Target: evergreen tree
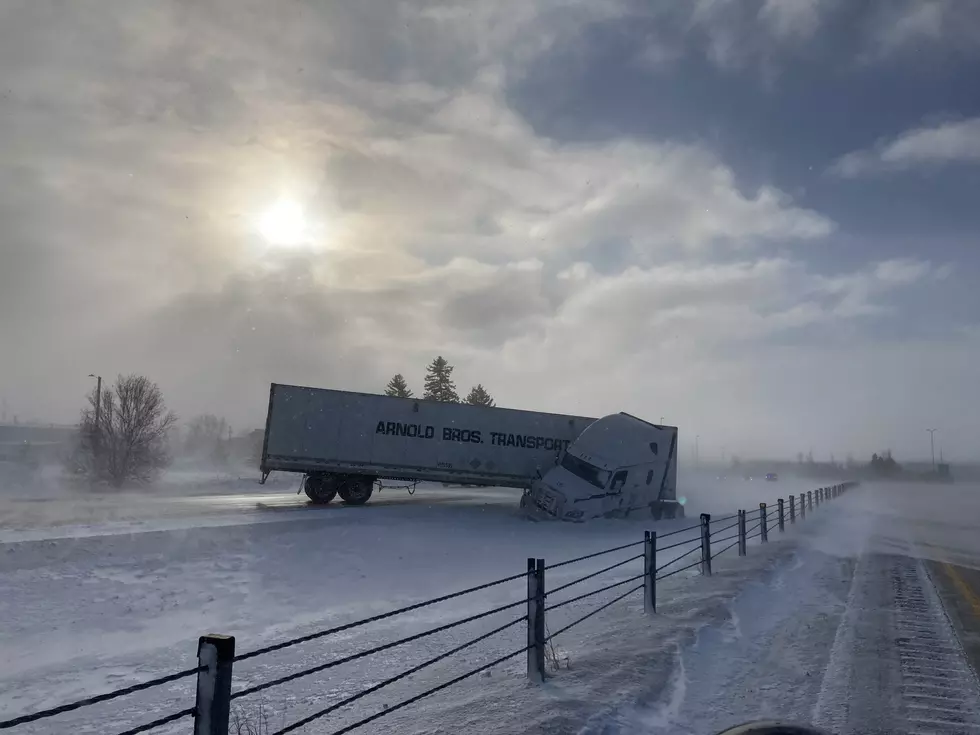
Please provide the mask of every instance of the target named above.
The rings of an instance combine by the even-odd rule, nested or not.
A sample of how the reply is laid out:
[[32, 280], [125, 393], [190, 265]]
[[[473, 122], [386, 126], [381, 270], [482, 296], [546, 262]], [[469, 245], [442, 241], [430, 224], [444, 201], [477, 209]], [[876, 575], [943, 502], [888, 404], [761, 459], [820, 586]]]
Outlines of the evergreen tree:
[[400, 374], [395, 374], [388, 383], [385, 389], [384, 394], [388, 396], [404, 398], [413, 398], [413, 393], [408, 387], [405, 378]]
[[425, 377], [423, 399], [442, 402], [460, 403], [455, 384], [452, 379], [453, 366], [448, 364], [447, 360], [441, 356], [437, 356], [427, 368]]
[[470, 405], [484, 406], [491, 407], [495, 406], [495, 402], [492, 397], [481, 384], [476, 384], [471, 390], [464, 402]]

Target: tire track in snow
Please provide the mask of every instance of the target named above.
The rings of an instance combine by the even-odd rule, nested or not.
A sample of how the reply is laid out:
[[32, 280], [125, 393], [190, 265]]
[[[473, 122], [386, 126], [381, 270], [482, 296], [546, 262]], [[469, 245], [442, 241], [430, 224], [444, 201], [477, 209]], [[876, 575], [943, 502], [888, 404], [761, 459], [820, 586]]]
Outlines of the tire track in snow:
[[920, 559], [912, 557], [914, 550], [905, 544], [906, 555], [863, 553], [855, 570], [847, 605], [838, 629], [813, 716], [815, 724], [839, 735], [908, 733], [913, 734], [980, 733], [980, 689], [942, 607], [938, 595]]

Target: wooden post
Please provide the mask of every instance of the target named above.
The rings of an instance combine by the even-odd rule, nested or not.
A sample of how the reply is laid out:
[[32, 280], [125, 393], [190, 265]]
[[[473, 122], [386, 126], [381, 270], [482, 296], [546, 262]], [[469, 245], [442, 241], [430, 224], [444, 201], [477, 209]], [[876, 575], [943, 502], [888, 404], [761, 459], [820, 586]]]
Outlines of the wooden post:
[[235, 654], [235, 637], [211, 634], [199, 637], [198, 657], [199, 665], [204, 668], [197, 676], [196, 706], [194, 720], [194, 735], [228, 735], [231, 695], [232, 671]]
[[768, 525], [767, 506], [764, 502], [760, 504], [760, 515], [761, 543], [768, 543]]
[[808, 505], [808, 510], [813, 510], [813, 492], [811, 491], [807, 491]]
[[789, 516], [791, 524], [795, 524], [795, 496], [790, 494], [789, 499]]
[[746, 510], [738, 510], [738, 552], [739, 556], [746, 556], [747, 552], [746, 531]]
[[777, 502], [778, 502], [778, 526], [780, 533], [785, 531], [784, 501], [785, 499], [779, 498]]
[[542, 683], [545, 678], [545, 610], [544, 559], [528, 558], [527, 637], [528, 648], [527, 655], [527, 671], [528, 679], [534, 683]]
[[645, 531], [644, 543], [644, 609], [647, 614], [654, 614], [656, 610], [656, 547], [657, 543], [656, 532]]
[[710, 529], [710, 514], [701, 513], [700, 517], [701, 523], [701, 539], [702, 561], [701, 567], [703, 575], [708, 576], [712, 575], [711, 562]]
[[800, 514], [801, 520], [805, 519], [806, 513], [806, 494], [801, 492], [800, 497]]

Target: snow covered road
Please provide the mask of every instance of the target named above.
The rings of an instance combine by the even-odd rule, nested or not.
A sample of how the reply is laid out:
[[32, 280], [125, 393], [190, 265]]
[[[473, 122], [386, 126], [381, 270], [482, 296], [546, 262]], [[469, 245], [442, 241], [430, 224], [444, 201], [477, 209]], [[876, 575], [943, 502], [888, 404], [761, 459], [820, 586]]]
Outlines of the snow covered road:
[[[520, 657], [372, 723], [364, 732], [595, 733], [711, 733], [742, 720], [774, 716], [829, 724], [839, 732], [972, 732], [979, 692], [917, 555], [968, 562], [980, 558], [969, 524], [975, 496], [962, 488], [940, 488], [947, 510], [923, 510], [920, 489], [865, 487], [822, 507], [740, 560], [733, 551], [716, 560], [714, 577], [702, 578], [693, 569], [658, 585], [658, 614], [648, 617], [638, 593], [556, 638], [552, 676], [541, 688], [527, 685]], [[604, 522], [578, 526], [527, 523], [516, 517], [510, 497], [448, 500], [435, 489], [409, 503], [390, 502], [362, 509], [320, 508], [245, 511], [237, 520], [218, 514], [156, 518], [140, 532], [104, 528], [57, 524], [32, 529], [39, 538], [0, 544], [0, 654], [0, 718], [147, 679], [192, 664], [197, 634], [209, 631], [234, 633], [242, 651], [518, 572], [532, 554], [552, 562], [637, 540], [650, 521]], [[240, 712], [256, 718], [261, 707], [275, 730], [520, 615], [519, 609], [239, 700]], [[521, 598], [519, 582], [235, 666], [236, 690]], [[304, 732], [329, 733], [523, 645], [523, 626], [518, 626], [309, 726]], [[186, 706], [193, 700], [190, 681], [15, 730], [26, 733], [112, 733]], [[607, 599], [601, 596], [548, 613], [549, 630], [555, 631]], [[549, 589], [625, 556], [550, 571]], [[935, 708], [934, 679], [939, 666], [961, 694]], [[601, 578], [595, 586], [627, 578], [643, 568], [637, 561]], [[918, 637], [947, 658], [920, 660]], [[212, 493], [204, 497], [236, 497], [242, 493]], [[679, 524], [658, 524], [662, 533]]]
[[[768, 578], [751, 580], [730, 606], [727, 620], [705, 625], [692, 644], [679, 651], [671, 681], [645, 705], [628, 706], [583, 731], [591, 733], [710, 733], [752, 719], [778, 719], [813, 723], [837, 734], [980, 733], [980, 687], [942, 606], [918, 547], [933, 544], [941, 534], [934, 519], [902, 515], [903, 500], [915, 501], [918, 488], [870, 487], [850, 495], [818, 518], [812, 518], [803, 529], [790, 559], [781, 562]], [[975, 552], [970, 543], [952, 550], [962, 557]], [[947, 524], [958, 524], [958, 515], [947, 505]]]

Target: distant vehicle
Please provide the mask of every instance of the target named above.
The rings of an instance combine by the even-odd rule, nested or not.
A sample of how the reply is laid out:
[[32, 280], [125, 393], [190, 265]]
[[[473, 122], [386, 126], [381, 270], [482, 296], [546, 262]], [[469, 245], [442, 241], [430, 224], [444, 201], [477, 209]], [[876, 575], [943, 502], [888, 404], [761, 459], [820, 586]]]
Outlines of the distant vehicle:
[[303, 489], [314, 503], [326, 504], [338, 496], [348, 505], [363, 505], [371, 498], [377, 481], [384, 479], [524, 488], [521, 506], [532, 519], [552, 518], [573, 521], [622, 515], [644, 508], [656, 518], [682, 516], [682, 508], [676, 501], [677, 428], [654, 425], [623, 413], [599, 419], [584, 417], [391, 397], [381, 395], [272, 384], [260, 463], [263, 483], [273, 470], [304, 473]]
[[767, 473], [765, 476], [765, 480], [768, 481], [773, 482], [778, 480], [778, 477], [776, 473]]

